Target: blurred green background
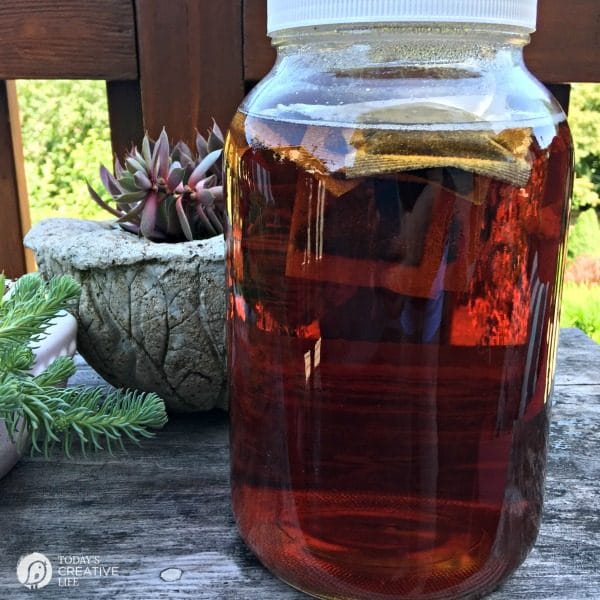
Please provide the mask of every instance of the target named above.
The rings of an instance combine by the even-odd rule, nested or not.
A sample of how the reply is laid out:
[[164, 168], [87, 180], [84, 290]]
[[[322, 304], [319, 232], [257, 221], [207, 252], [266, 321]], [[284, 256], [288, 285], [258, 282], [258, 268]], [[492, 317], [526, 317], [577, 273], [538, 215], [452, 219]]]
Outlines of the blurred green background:
[[[105, 83], [100, 81], [31, 81], [18, 81], [17, 87], [20, 106], [26, 171], [32, 224], [46, 217], [73, 217], [107, 219], [109, 215], [96, 206], [89, 197], [85, 185], [86, 179], [99, 189], [98, 167], [100, 163], [112, 165]], [[564, 290], [561, 325], [580, 327], [600, 344], [600, 84], [578, 84], [573, 86], [569, 120], [576, 146], [576, 174], [569, 242], [569, 260]]]

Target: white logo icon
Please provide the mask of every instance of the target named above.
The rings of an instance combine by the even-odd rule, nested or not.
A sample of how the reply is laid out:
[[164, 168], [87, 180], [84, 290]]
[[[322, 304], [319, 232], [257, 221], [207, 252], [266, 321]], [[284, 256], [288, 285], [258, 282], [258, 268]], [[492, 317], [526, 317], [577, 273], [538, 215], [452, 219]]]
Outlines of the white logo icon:
[[48, 585], [52, 578], [52, 567], [50, 561], [44, 554], [35, 552], [24, 556], [19, 560], [17, 567], [17, 577], [20, 583], [31, 590], [43, 588]]

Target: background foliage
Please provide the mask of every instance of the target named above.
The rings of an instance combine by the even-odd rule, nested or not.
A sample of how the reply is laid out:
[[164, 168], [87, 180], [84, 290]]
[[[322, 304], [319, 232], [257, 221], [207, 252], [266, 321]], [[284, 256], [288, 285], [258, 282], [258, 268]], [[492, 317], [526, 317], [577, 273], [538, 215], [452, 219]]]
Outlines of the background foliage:
[[573, 88], [569, 119], [575, 144], [576, 160], [576, 176], [574, 184], [573, 215], [569, 246], [569, 256], [573, 258], [581, 254], [590, 254], [600, 256], [600, 224], [599, 220], [600, 206], [600, 84], [575, 84]]
[[600, 343], [600, 286], [591, 284], [581, 283], [568, 283], [564, 286], [561, 320], [561, 326], [578, 327], [584, 331], [597, 342]]
[[[86, 178], [95, 185], [99, 184], [98, 169], [100, 163], [112, 164], [105, 84], [97, 81], [18, 81], [26, 168], [32, 223], [51, 216], [105, 219], [109, 216], [92, 202], [85, 187]], [[600, 225], [598, 216], [600, 212], [600, 84], [575, 84], [573, 88], [569, 120], [576, 146], [576, 177], [574, 186], [573, 213], [569, 239], [569, 256], [574, 266], [579, 256], [590, 255], [600, 258]], [[566, 283], [565, 288], [562, 325], [581, 327], [600, 342], [600, 284], [596, 281], [587, 281], [578, 274], [579, 279]]]
[[16, 83], [20, 107], [26, 173], [32, 223], [48, 217], [73, 217], [105, 219], [109, 216], [92, 202], [86, 189], [85, 180], [98, 181], [99, 163], [112, 164], [112, 155], [105, 86], [103, 81], [45, 81], [29, 80]]

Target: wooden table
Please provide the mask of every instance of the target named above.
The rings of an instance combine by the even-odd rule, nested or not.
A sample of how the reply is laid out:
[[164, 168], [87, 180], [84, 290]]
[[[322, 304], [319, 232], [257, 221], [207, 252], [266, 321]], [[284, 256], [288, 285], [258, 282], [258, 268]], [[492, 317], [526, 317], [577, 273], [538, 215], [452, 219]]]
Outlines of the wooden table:
[[[63, 459], [25, 458], [0, 484], [0, 599], [114, 599], [141, 600], [162, 599], [299, 600], [306, 597], [272, 577], [253, 557], [237, 535], [229, 503], [227, 432], [227, 416], [218, 412], [201, 415], [172, 417], [167, 427], [157, 437], [123, 456], [93, 455], [87, 458]], [[538, 541], [527, 561], [506, 584], [488, 598], [492, 600], [579, 600], [600, 598], [600, 347], [576, 329], [562, 330], [555, 389], [553, 422], [544, 519]], [[20, 556], [34, 552], [44, 553], [54, 566], [54, 576], [46, 588], [30, 592], [16, 580], [16, 566]], [[67, 566], [83, 559], [95, 568], [77, 578], [77, 586], [67, 586]], [[92, 385], [102, 380], [79, 358], [79, 372], [71, 383]]]

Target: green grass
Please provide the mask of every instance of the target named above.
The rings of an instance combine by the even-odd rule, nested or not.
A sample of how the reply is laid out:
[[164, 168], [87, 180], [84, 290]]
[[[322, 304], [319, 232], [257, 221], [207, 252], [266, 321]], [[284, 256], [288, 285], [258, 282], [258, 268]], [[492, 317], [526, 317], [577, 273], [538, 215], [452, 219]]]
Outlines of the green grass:
[[576, 327], [582, 330], [593, 339], [600, 344], [600, 284], [565, 283], [564, 287], [561, 317], [561, 327]]

